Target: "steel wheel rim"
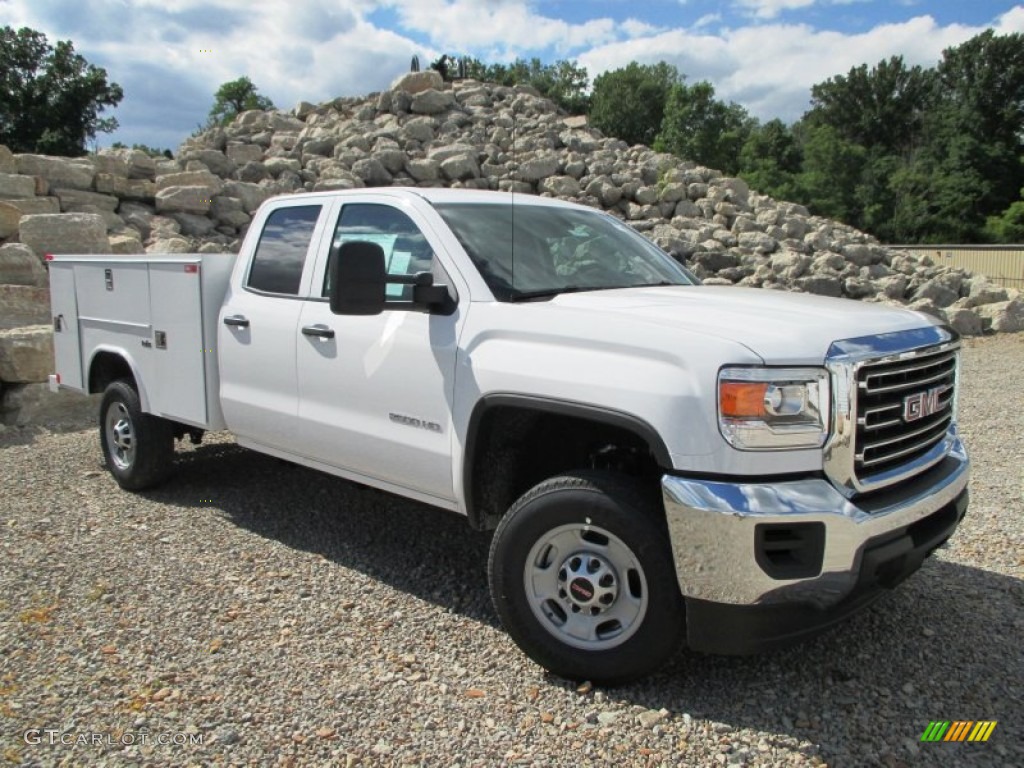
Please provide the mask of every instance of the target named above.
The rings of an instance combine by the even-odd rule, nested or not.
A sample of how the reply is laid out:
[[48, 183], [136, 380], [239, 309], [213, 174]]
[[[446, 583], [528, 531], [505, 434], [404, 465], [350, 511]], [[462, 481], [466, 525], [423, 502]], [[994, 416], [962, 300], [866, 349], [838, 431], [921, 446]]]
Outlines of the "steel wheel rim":
[[600, 527], [581, 523], [561, 526], [546, 532], [531, 549], [524, 566], [524, 587], [527, 600], [534, 615], [545, 630], [561, 642], [579, 649], [595, 651], [609, 650], [627, 641], [641, 626], [649, 605], [647, 580], [638, 558], [621, 539]]
[[116, 468], [123, 470], [130, 469], [134, 462], [136, 447], [136, 442], [132, 420], [126, 406], [120, 402], [115, 402], [107, 409], [105, 420], [105, 437], [108, 448], [108, 453]]

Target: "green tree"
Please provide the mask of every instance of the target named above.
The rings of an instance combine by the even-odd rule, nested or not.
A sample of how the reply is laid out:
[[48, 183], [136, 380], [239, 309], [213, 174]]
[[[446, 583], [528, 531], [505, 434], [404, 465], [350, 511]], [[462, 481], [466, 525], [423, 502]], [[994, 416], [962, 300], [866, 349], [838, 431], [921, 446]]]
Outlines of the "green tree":
[[815, 213], [855, 225], [859, 220], [861, 209], [858, 199], [858, 191], [867, 154], [863, 147], [845, 139], [831, 126], [823, 125], [815, 126], [804, 126], [806, 137], [803, 145], [804, 159], [803, 168], [798, 180], [803, 200]]
[[75, 52], [71, 41], [59, 41], [52, 47], [43, 33], [27, 28], [16, 30], [7, 25], [0, 29], [0, 142], [15, 152], [33, 152], [70, 156], [85, 155], [87, 142], [99, 133], [115, 131], [118, 125], [115, 118], [101, 118], [100, 113], [107, 107], [115, 107], [124, 96], [118, 83], [108, 83], [106, 71], [89, 63]]
[[985, 227], [985, 233], [988, 240], [998, 243], [1024, 243], [1024, 188], [1020, 194], [1021, 199], [1011, 203], [1009, 207], [998, 216], [992, 216], [987, 219]]
[[803, 117], [806, 122], [830, 126], [845, 140], [872, 150], [881, 149], [886, 154], [910, 153], [919, 139], [925, 115], [934, 103], [935, 72], [916, 66], [908, 68], [900, 56], [895, 56], [869, 69], [866, 64], [851, 69], [846, 76], [836, 76], [812, 87], [811, 110]]
[[682, 82], [682, 77], [675, 67], [664, 62], [653, 65], [643, 65], [632, 62], [624, 68], [601, 74], [594, 80], [589, 117], [592, 124], [607, 135], [619, 138], [631, 144], [652, 144], [661, 129], [667, 99], [673, 86]]
[[253, 110], [269, 110], [275, 108], [270, 99], [257, 93], [257, 88], [247, 76], [242, 76], [235, 80], [222, 84], [215, 93], [215, 102], [209, 113], [207, 127], [211, 127], [228, 124], [244, 111]]
[[803, 161], [802, 152], [790, 128], [777, 118], [762, 125], [753, 125], [740, 153], [738, 174], [744, 178], [753, 189], [780, 199], [795, 201], [802, 196], [796, 183]]
[[671, 87], [666, 102], [660, 130], [654, 143], [654, 149], [670, 153], [731, 174], [737, 173], [740, 166], [740, 152], [751, 131], [754, 122], [742, 107], [734, 103], [727, 104], [716, 99], [714, 88], [709, 82], [702, 81], [689, 86], [680, 82]]

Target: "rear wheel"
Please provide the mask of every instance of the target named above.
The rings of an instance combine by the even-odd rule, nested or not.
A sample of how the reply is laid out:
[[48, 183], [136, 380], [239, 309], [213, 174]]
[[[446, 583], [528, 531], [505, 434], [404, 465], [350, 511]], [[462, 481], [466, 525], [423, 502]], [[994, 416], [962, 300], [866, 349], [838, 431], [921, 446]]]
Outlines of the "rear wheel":
[[553, 478], [538, 485], [516, 502], [499, 524], [491, 546], [489, 571], [492, 599], [505, 628], [521, 648], [535, 661], [560, 676], [609, 684], [622, 683], [650, 673], [664, 663], [680, 644], [684, 623], [684, 609], [666, 533], [656, 500], [631, 478], [603, 472], [581, 472]]
[[104, 392], [100, 408], [100, 431], [101, 445], [108, 469], [122, 488], [135, 491], [156, 486], [167, 478], [173, 467], [173, 425], [169, 421], [142, 412], [138, 393], [128, 380], [118, 380], [111, 383]]

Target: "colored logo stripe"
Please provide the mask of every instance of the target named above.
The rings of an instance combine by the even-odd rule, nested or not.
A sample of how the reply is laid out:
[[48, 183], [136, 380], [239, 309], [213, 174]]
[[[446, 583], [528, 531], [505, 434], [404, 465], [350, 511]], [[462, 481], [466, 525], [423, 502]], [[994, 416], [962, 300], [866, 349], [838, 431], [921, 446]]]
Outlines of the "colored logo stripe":
[[920, 740], [924, 742], [936, 742], [940, 741], [953, 742], [983, 742], [988, 741], [998, 721], [931, 721], [923, 733]]
[[946, 732], [950, 725], [950, 721], [932, 721], [921, 736], [921, 742], [933, 742], [941, 740], [943, 736]]

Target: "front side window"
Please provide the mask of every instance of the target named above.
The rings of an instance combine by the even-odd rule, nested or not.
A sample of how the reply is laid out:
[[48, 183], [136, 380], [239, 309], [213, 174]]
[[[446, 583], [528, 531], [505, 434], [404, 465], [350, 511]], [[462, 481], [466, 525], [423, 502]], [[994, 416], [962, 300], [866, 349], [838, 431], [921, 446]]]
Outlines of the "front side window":
[[475, 204], [445, 203], [434, 206], [460, 242], [498, 300], [513, 301], [548, 297], [568, 292], [662, 285], [692, 285], [696, 281], [670, 257], [625, 224], [607, 215], [595, 211], [520, 203]]
[[256, 248], [246, 285], [253, 290], [268, 293], [294, 296], [298, 294], [304, 265], [322, 206], [306, 206], [284, 207], [273, 211], [268, 217]]
[[[434, 265], [434, 255], [430, 245], [415, 223], [402, 211], [385, 205], [357, 203], [344, 205], [332, 241], [332, 248], [338, 248], [346, 242], [359, 241], [375, 243], [383, 249], [387, 274], [407, 276], [422, 272], [430, 272]], [[388, 284], [386, 288], [386, 299], [400, 301], [410, 301], [412, 296], [412, 285]], [[327, 296], [329, 292], [330, 269], [324, 280], [323, 295]]]

